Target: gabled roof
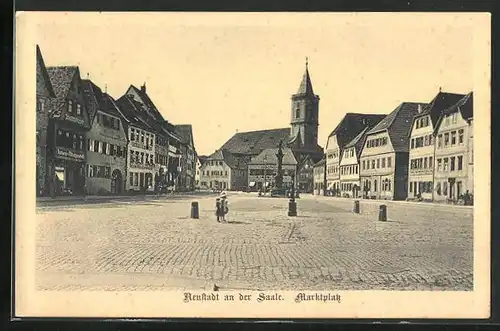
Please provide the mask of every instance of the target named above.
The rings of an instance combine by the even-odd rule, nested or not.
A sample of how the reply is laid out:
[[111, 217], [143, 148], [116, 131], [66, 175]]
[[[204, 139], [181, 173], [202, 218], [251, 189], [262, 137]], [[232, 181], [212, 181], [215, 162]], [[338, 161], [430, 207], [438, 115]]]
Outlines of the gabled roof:
[[146, 88], [144, 83], [143, 88], [145, 89], [139, 89], [133, 85], [130, 85], [129, 89], [133, 89], [139, 96], [143, 101], [147, 108], [150, 109], [151, 113], [155, 120], [164, 120], [163, 116], [161, 114], [146, 92]]
[[417, 114], [414, 118], [420, 117], [426, 115], [430, 115], [431, 119], [433, 125], [435, 125], [442, 111], [446, 109], [456, 103], [466, 95], [462, 94], [458, 94], [445, 92], [438, 92], [438, 93], [429, 104], [422, 108], [421, 113]]
[[372, 129], [367, 133], [368, 135], [378, 133], [387, 130], [393, 147], [396, 152], [407, 152], [409, 149], [409, 135], [408, 133], [411, 128], [413, 122], [413, 118], [418, 114], [418, 107], [425, 107], [426, 103], [407, 102], [403, 102]]
[[41, 51], [38, 45], [36, 45], [36, 59], [39, 66], [40, 67], [42, 76], [45, 82], [45, 85], [51, 97], [56, 97], [52, 84], [45, 65]]
[[140, 115], [141, 107], [140, 103], [139, 103], [129, 96], [128, 95], [124, 95], [117, 100], [116, 103], [120, 109], [122, 114], [123, 114], [130, 124], [151, 132], [154, 132], [154, 130]]
[[471, 92], [464, 96], [458, 101], [453, 105], [443, 111], [443, 114], [450, 114], [456, 111], [460, 111], [462, 116], [465, 120], [472, 118], [473, 118], [473, 92]]
[[346, 150], [348, 148], [354, 147], [357, 158], [359, 159], [363, 147], [366, 140], [367, 134], [367, 133], [370, 129], [370, 127], [365, 127], [355, 138], [345, 145]]
[[198, 158], [202, 166], [204, 164], [209, 157], [210, 156], [200, 155], [199, 154]]
[[201, 164], [203, 165], [206, 161], [213, 160], [219, 160], [224, 161], [227, 165], [228, 166], [233, 169], [244, 169], [246, 168], [246, 164], [243, 159], [239, 158], [235, 156], [231, 153], [225, 150], [218, 150], [214, 152], [214, 153], [207, 157], [207, 159]]
[[299, 169], [304, 167], [304, 165], [308, 163], [312, 166], [316, 163], [310, 155], [306, 155], [299, 161], [298, 166]]
[[184, 143], [188, 144], [194, 148], [194, 141], [193, 136], [192, 125], [188, 124], [183, 124], [181, 125], [175, 125], [175, 132], [183, 139]]
[[87, 79], [82, 79], [82, 89], [84, 93], [85, 99], [88, 107], [87, 108], [91, 122], [96, 114], [97, 109], [105, 112], [109, 105], [105, 105], [102, 90], [95, 84], [91, 80]]
[[344, 148], [344, 146], [360, 133], [366, 127], [373, 127], [386, 117], [388, 115], [382, 114], [373, 114], [351, 113], [347, 113], [341, 121], [334, 130], [330, 133], [329, 137], [336, 135], [338, 144], [340, 148]]
[[313, 165], [313, 167], [320, 167], [325, 165], [326, 161], [325, 157], [324, 159], [323, 157], [322, 159]]
[[[259, 154], [251, 159], [250, 164], [258, 165], [261, 164], [261, 165], [265, 164], [274, 165], [278, 164], [278, 160], [276, 155], [278, 152], [278, 148], [266, 148]], [[283, 155], [282, 164], [291, 165], [297, 165], [297, 160], [296, 160], [292, 151], [290, 148], [282, 148]]]
[[278, 129], [263, 130], [246, 132], [240, 132], [235, 134], [225, 143], [224, 143], [220, 149], [226, 150], [234, 154], [257, 155], [266, 148], [277, 148], [280, 141], [282, 139], [285, 146], [290, 136], [290, 128], [280, 128]]
[[54, 91], [56, 96], [52, 103], [52, 117], [60, 117], [62, 113], [62, 108], [64, 105], [69, 92], [75, 75], [79, 74], [79, 70], [77, 66], [57, 66], [53, 67], [47, 67], [47, 72]]
[[448, 115], [456, 112], [460, 112], [463, 119], [466, 120], [473, 118], [473, 92], [470, 92], [462, 98], [456, 103], [452, 105], [443, 111], [436, 124], [434, 128], [434, 132], [437, 131], [442, 121], [444, 115]]

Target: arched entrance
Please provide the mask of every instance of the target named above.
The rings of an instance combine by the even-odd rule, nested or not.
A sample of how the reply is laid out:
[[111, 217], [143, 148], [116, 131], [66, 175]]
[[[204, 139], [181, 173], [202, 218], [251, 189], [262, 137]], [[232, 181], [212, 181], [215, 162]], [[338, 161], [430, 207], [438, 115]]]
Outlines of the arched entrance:
[[111, 179], [111, 193], [116, 195], [122, 193], [123, 189], [123, 183], [122, 174], [119, 169], [115, 169], [112, 174]]

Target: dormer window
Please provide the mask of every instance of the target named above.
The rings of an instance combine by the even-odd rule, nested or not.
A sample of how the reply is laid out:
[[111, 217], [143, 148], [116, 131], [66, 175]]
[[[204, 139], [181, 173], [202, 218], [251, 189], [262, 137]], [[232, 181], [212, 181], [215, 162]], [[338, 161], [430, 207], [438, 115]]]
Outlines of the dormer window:
[[79, 117], [81, 114], [81, 105], [79, 104], [77, 104], [76, 113]]
[[73, 102], [70, 100], [68, 100], [68, 112], [71, 113], [72, 113], [73, 107]]

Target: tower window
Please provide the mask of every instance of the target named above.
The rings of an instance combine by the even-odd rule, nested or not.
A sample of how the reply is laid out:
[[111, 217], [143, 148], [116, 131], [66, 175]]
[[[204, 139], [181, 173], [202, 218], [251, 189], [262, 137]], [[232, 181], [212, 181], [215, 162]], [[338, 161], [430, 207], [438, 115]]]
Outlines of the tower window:
[[300, 110], [298, 107], [296, 110], [296, 118], [300, 118]]

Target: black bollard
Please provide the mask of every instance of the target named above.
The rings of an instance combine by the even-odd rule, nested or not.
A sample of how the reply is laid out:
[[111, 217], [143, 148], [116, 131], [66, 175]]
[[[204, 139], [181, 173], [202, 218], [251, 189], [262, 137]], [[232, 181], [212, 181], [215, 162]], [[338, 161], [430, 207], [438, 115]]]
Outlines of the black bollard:
[[353, 212], [359, 214], [360, 212], [360, 204], [359, 200], [355, 200], [354, 203]]
[[297, 206], [296, 202], [292, 199], [290, 199], [289, 202], [288, 212], [288, 216], [297, 216]]
[[379, 210], [379, 221], [387, 221], [387, 206], [385, 205], [380, 205]]
[[191, 203], [191, 218], [195, 219], [199, 219], [199, 206], [197, 201]]

